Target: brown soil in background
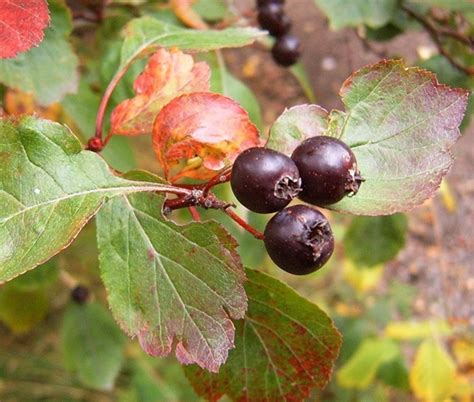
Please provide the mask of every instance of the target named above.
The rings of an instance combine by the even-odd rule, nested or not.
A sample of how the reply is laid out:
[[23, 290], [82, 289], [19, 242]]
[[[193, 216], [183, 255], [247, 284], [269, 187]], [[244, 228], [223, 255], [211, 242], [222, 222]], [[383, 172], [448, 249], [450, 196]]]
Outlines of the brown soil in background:
[[[456, 209], [450, 213], [439, 194], [432, 200], [409, 212], [410, 230], [405, 250], [386, 269], [386, 281], [397, 279], [416, 286], [418, 292], [413, 308], [416, 315], [428, 318], [445, 318], [457, 324], [474, 324], [474, 178], [472, 174], [474, 166], [474, 124], [471, 124], [455, 148], [456, 161], [446, 180], [456, 200]], [[293, 21], [293, 31], [302, 41], [304, 50], [302, 61], [307, 71], [319, 104], [327, 109], [343, 108], [338, 93], [343, 82], [352, 72], [367, 64], [376, 62], [383, 57], [405, 59], [408, 64], [413, 64], [419, 57], [418, 50], [423, 47], [433, 50], [434, 46], [425, 32], [410, 32], [383, 44], [374, 43], [369, 50], [351, 29], [334, 32], [330, 31], [326, 19], [314, 5], [314, 0], [287, 0], [286, 9]], [[261, 105], [266, 129], [286, 107], [308, 102], [297, 82], [287, 70], [279, 67], [273, 62], [270, 53], [261, 47], [255, 47], [225, 52], [230, 69], [253, 89]], [[239, 2], [239, 8], [245, 11], [251, 10], [255, 2], [246, 0]]]

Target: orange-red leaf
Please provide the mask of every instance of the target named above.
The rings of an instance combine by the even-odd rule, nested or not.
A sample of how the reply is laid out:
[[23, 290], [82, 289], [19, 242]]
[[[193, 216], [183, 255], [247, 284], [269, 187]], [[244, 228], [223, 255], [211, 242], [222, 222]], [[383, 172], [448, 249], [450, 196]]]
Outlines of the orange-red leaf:
[[210, 70], [208, 65], [204, 62], [194, 63], [192, 56], [183, 53], [177, 50], [160, 49], [150, 58], [144, 70], [137, 78], [134, 84], [135, 97], [122, 102], [113, 111], [111, 119], [113, 133], [120, 135], [138, 135], [151, 133], [154, 119], [160, 110], [175, 97], [186, 93], [209, 91]]
[[208, 27], [206, 23], [202, 19], [192, 8], [192, 4], [196, 1], [194, 0], [171, 0], [170, 4], [177, 17], [186, 25], [192, 28], [199, 29], [207, 29]]
[[238, 154], [247, 148], [261, 145], [258, 130], [249, 119], [247, 112], [234, 100], [219, 94], [201, 92], [184, 95], [173, 100], [158, 114], [153, 127], [153, 148], [162, 166], [166, 177], [170, 179], [170, 169], [184, 160], [189, 162], [173, 175], [172, 180], [184, 177], [203, 179], [209, 178], [228, 164], [234, 161]]
[[41, 42], [44, 36], [44, 31], [50, 21], [47, 2], [44, 0], [0, 0], [0, 58], [10, 58], [14, 57], [19, 53], [24, 52], [37, 45]]

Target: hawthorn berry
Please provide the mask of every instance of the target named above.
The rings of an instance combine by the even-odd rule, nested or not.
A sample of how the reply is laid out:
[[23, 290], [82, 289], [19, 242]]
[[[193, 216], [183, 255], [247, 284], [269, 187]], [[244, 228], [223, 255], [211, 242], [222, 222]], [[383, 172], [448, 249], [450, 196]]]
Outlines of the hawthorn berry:
[[305, 140], [295, 149], [291, 157], [299, 169], [302, 181], [302, 191], [299, 195], [299, 199], [312, 204], [322, 206], [335, 203], [339, 201], [347, 195], [353, 195], [357, 193], [361, 183], [363, 180], [358, 169], [355, 156], [351, 149], [344, 143], [336, 138], [325, 136], [316, 136]]
[[89, 296], [89, 289], [84, 286], [80, 285], [77, 285], [71, 292], [71, 299], [75, 302], [79, 304], [83, 304], [88, 300]]
[[285, 2], [285, 0], [257, 0], [257, 5], [259, 8], [270, 4], [284, 4]]
[[93, 152], [101, 152], [104, 146], [102, 139], [96, 137], [92, 137], [88, 142], [87, 149]]
[[237, 199], [247, 208], [255, 212], [262, 213], [269, 213], [278, 211], [285, 207], [291, 200], [297, 196], [300, 191], [301, 183], [299, 172], [294, 162], [288, 156], [273, 150], [261, 147], [254, 147], [246, 150], [239, 155], [235, 161], [232, 169], [231, 178], [231, 187]]
[[291, 21], [289, 17], [285, 14], [283, 8], [281, 4], [273, 3], [269, 3], [259, 9], [258, 16], [258, 21], [260, 25], [263, 29], [268, 30], [271, 35], [277, 37], [281, 36], [289, 32], [291, 25]]
[[324, 215], [317, 210], [305, 205], [295, 205], [282, 210], [269, 220], [264, 233], [264, 244], [269, 255], [276, 265], [287, 272], [296, 275], [305, 275], [320, 269], [328, 260], [334, 251], [334, 240], [330, 224]]
[[301, 55], [300, 46], [300, 42], [298, 38], [290, 34], [279, 37], [275, 43], [272, 48], [272, 55], [275, 62], [284, 67], [288, 67], [296, 63]]

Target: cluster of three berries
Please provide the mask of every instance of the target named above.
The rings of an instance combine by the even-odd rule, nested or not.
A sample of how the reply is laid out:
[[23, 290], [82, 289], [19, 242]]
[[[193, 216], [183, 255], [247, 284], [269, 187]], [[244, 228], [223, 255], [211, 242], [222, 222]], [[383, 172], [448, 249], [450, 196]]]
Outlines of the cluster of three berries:
[[313, 205], [324, 206], [336, 203], [346, 196], [357, 192], [362, 181], [354, 154], [346, 144], [336, 138], [325, 136], [316, 136], [303, 141], [294, 151], [291, 157], [267, 148], [252, 148], [242, 152], [234, 162], [231, 178], [231, 187], [237, 199], [247, 208], [258, 213], [267, 213], [278, 212], [267, 224], [264, 235], [265, 247], [272, 260], [282, 269], [293, 274], [302, 275], [310, 273], [322, 267], [333, 253], [334, 241], [329, 223], [324, 215], [317, 210], [305, 205], [297, 205], [285, 208], [295, 197]]
[[272, 55], [275, 62], [285, 67], [289, 67], [297, 62], [300, 56], [300, 42], [298, 38], [293, 35], [289, 34], [291, 27], [291, 20], [284, 11], [284, 0], [257, 0], [258, 14], [258, 20], [259, 24], [263, 29], [268, 30], [271, 35], [277, 39], [272, 48]]

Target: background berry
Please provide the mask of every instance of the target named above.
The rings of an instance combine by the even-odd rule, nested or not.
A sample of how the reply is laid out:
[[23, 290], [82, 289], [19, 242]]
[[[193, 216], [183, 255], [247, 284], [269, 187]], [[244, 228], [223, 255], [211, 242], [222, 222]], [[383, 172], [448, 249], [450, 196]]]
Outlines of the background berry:
[[329, 223], [324, 215], [315, 209], [305, 205], [296, 205], [282, 210], [269, 221], [264, 232], [264, 241], [267, 252], [275, 264], [287, 272], [297, 275], [306, 275], [320, 268], [328, 261], [334, 250], [334, 238]]
[[262, 7], [266, 5], [273, 4], [284, 4], [285, 2], [285, 0], [257, 0], [257, 7]]
[[238, 200], [246, 207], [254, 212], [263, 213], [269, 213], [278, 211], [285, 207], [300, 191], [301, 182], [298, 170], [294, 162], [288, 156], [267, 148], [259, 147], [247, 149], [238, 156], [234, 163], [231, 178], [231, 186], [234, 193]]
[[288, 33], [291, 27], [291, 20], [284, 12], [282, 5], [274, 3], [269, 4], [259, 9], [258, 16], [258, 21], [261, 27], [262, 28], [269, 31], [272, 36], [278, 37]]
[[302, 180], [303, 191], [300, 193], [299, 198], [306, 202], [316, 205], [326, 205], [336, 203], [349, 194], [356, 194], [362, 181], [358, 170], [355, 156], [349, 147], [344, 143], [336, 138], [325, 136], [315, 136], [304, 141], [293, 151], [292, 158], [298, 167]]
[[284, 67], [288, 67], [296, 63], [301, 55], [300, 46], [300, 42], [298, 38], [292, 35], [284, 35], [277, 39], [275, 43], [272, 48], [272, 55], [275, 62]]
[[71, 292], [71, 299], [77, 303], [79, 304], [83, 304], [88, 300], [90, 292], [89, 291], [85, 286], [79, 285], [78, 284]]

